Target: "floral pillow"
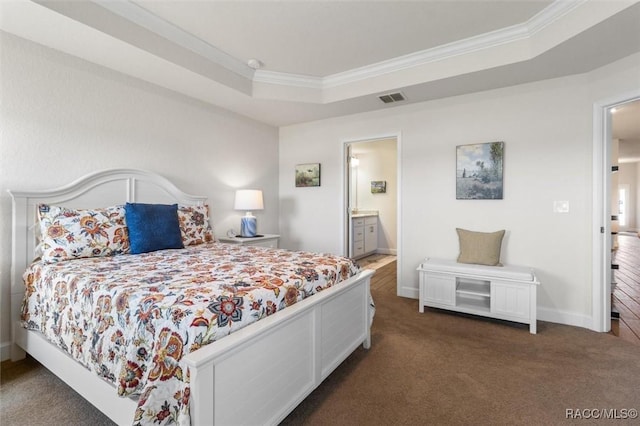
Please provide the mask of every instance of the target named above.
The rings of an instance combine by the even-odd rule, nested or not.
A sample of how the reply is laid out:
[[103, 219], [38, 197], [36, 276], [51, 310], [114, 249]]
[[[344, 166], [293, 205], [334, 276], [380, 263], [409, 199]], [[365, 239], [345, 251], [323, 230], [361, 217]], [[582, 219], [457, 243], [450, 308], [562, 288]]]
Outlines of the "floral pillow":
[[46, 263], [78, 258], [108, 256], [129, 252], [129, 242], [128, 233], [125, 221], [125, 211], [124, 206], [116, 206], [86, 210], [80, 210], [42, 204], [38, 206], [38, 214], [40, 227], [42, 258]]
[[214, 241], [213, 232], [209, 224], [209, 210], [208, 205], [192, 206], [178, 205], [178, 217], [184, 246], [201, 244]]

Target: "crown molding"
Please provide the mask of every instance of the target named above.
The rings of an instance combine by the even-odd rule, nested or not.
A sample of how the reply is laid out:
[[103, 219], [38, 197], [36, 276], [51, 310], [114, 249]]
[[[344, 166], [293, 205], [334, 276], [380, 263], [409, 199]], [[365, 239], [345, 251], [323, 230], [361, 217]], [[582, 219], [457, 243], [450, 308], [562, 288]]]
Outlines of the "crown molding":
[[254, 80], [262, 83], [310, 88], [323, 89], [335, 87], [422, 65], [446, 59], [450, 57], [461, 55], [515, 41], [528, 38], [528, 30], [525, 24], [520, 24], [452, 43], [413, 53], [324, 77], [316, 77], [285, 73], [260, 70], [255, 73]]
[[556, 0], [531, 18], [526, 23], [531, 37], [536, 34], [559, 19], [575, 10], [589, 1], [590, 0], [582, 0], [564, 1]]
[[440, 46], [433, 48], [405, 55], [363, 67], [328, 76], [323, 79], [323, 88], [330, 88], [380, 76], [386, 74], [420, 66], [426, 64], [435, 62], [489, 48], [521, 40], [528, 38], [528, 31], [525, 24], [520, 24]]
[[514, 25], [458, 41], [384, 61], [371, 65], [328, 76], [323, 79], [323, 87], [328, 88], [347, 84], [393, 72], [424, 65], [457, 56], [471, 53], [523, 40], [527, 40], [554, 22], [590, 0], [561, 1], [557, 0], [524, 23]]
[[261, 83], [321, 89], [332, 88], [427, 64], [470, 53], [528, 39], [567, 14], [568, 14], [590, 0], [575, 0], [569, 1], [557, 0], [524, 23], [511, 26], [462, 40], [405, 55], [373, 64], [324, 77], [316, 77], [296, 75], [284, 73], [261, 71], [254, 76], [254, 81], [259, 76]]
[[305, 75], [289, 73], [261, 70], [256, 70], [254, 74], [253, 81], [257, 83], [261, 83], [281, 85], [317, 89], [321, 90], [325, 87], [324, 78]]
[[247, 79], [253, 80], [254, 70], [238, 59], [220, 50], [214, 46], [202, 40], [172, 24], [132, 2], [128, 0], [89, 0], [101, 7], [134, 23], [184, 48], [188, 49], [209, 60]]

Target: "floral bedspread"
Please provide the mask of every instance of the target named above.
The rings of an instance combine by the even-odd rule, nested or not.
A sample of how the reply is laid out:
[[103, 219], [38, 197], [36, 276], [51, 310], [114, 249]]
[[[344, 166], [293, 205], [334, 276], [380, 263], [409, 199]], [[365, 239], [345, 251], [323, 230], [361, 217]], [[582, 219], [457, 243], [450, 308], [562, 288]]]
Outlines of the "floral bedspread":
[[23, 307], [23, 321], [26, 328], [42, 332], [48, 339], [105, 379], [115, 384], [119, 395], [141, 395], [133, 424], [189, 424], [189, 372], [181, 360], [184, 355], [352, 276], [358, 272], [358, 267], [349, 259], [332, 255], [290, 251], [250, 246], [210, 243], [177, 250], [166, 250], [143, 254], [79, 259], [55, 263], [34, 262], [25, 273], [26, 295]]

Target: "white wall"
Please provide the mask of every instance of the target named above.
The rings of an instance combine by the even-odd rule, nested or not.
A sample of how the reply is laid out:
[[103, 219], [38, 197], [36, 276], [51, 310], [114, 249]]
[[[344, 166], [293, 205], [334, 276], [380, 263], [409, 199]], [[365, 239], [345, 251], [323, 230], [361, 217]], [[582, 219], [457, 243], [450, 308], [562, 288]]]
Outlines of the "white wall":
[[[637, 54], [590, 73], [344, 117], [280, 128], [280, 162], [281, 228], [284, 246], [343, 253], [343, 226], [341, 208], [343, 202], [342, 141], [373, 138], [377, 135], [401, 134], [400, 164], [401, 170], [402, 234], [399, 238], [399, 283], [401, 295], [416, 297], [418, 278], [415, 269], [425, 256], [453, 258], [459, 253], [455, 227], [481, 231], [507, 230], [503, 245], [502, 262], [534, 266], [542, 284], [538, 293], [539, 318], [588, 327], [592, 326], [592, 234], [594, 229], [592, 208], [593, 102], [640, 88], [640, 55]], [[504, 140], [504, 200], [455, 200], [455, 145]], [[323, 185], [313, 191], [300, 191], [293, 187], [293, 168], [296, 163], [322, 161]], [[570, 212], [562, 214], [553, 212], [553, 200], [569, 200]], [[322, 216], [312, 213], [322, 208]]]
[[638, 188], [640, 181], [640, 175], [638, 175], [638, 166], [640, 163], [621, 163], [617, 174], [618, 181], [618, 185], [627, 185], [628, 187], [627, 203], [628, 207], [627, 216], [627, 222], [625, 226], [620, 226], [620, 230], [626, 231], [631, 230], [638, 230], [639, 226], [637, 221], [638, 215]]
[[637, 231], [640, 237], [640, 162], [635, 163], [636, 169], [636, 179], [637, 177], [636, 184], [636, 216], [635, 218], [636, 222], [636, 226], [635, 231]]
[[9, 312], [11, 233], [11, 201], [6, 189], [30, 190], [50, 188], [65, 184], [87, 173], [107, 168], [126, 167], [146, 169], [164, 175], [186, 192], [209, 197], [216, 234], [224, 235], [229, 227], [239, 228], [240, 212], [232, 211], [234, 188], [260, 188], [264, 190], [265, 210], [257, 213], [259, 232], [278, 232], [278, 133], [277, 129], [191, 99], [4, 33], [0, 32], [2, 84], [0, 167], [0, 240], [1, 327], [2, 357], [6, 357], [9, 339]]
[[[373, 210], [378, 212], [378, 248], [380, 253], [395, 254], [397, 249], [397, 143], [395, 139], [384, 139], [375, 141], [359, 142], [352, 144], [352, 152], [360, 160], [358, 167], [352, 169], [352, 174], [357, 174], [357, 209], [369, 211]], [[375, 193], [371, 192], [371, 181], [386, 181], [386, 193]]]

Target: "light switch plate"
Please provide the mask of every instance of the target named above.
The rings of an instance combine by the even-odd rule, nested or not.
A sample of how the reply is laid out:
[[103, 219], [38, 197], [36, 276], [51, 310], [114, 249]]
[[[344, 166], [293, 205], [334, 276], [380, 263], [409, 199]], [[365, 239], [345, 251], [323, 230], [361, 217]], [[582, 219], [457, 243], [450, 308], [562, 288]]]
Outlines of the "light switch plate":
[[569, 201], [564, 200], [562, 201], [554, 201], [553, 204], [553, 209], [554, 213], [568, 213], [569, 211]]

